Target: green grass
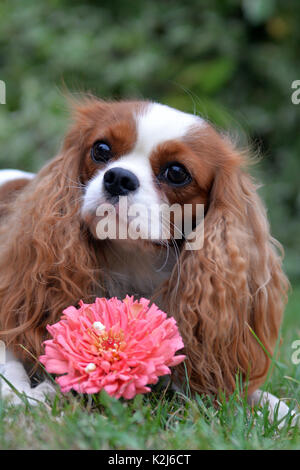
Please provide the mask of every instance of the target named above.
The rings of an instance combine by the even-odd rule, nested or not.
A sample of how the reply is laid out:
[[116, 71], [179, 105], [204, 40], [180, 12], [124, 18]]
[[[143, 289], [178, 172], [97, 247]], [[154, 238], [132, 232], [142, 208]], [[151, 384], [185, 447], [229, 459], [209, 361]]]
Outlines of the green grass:
[[[265, 406], [259, 414], [257, 408], [251, 409], [239, 395], [238, 391], [227, 401], [220, 399], [220, 405], [217, 411], [207, 400], [197, 397], [191, 400], [188, 394], [171, 393], [169, 390], [155, 391], [145, 396], [138, 396], [133, 400], [128, 402], [115, 400], [102, 393], [93, 401], [82, 396], [62, 396], [59, 392], [54, 402], [45, 405], [12, 407], [6, 402], [0, 401], [0, 449], [185, 449], [300, 449], [300, 428], [291, 427], [289, 422], [279, 431], [278, 422], [268, 423], [268, 411]], [[300, 410], [300, 366], [293, 365], [291, 359], [293, 341], [300, 338], [300, 329], [298, 320], [300, 304], [300, 284], [291, 294], [284, 321], [282, 334], [283, 340], [280, 351], [280, 357], [264, 387], [276, 396], [288, 398], [287, 402], [296, 410]]]

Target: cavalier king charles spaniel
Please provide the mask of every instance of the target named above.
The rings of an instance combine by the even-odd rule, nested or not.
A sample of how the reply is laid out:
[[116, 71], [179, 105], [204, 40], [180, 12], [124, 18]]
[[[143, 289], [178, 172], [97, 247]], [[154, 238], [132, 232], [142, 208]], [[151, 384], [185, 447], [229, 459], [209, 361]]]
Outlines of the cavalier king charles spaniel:
[[[271, 236], [265, 209], [257, 193], [257, 187], [248, 173], [249, 157], [235, 148], [232, 142], [201, 117], [185, 113], [157, 103], [141, 101], [107, 102], [88, 96], [73, 104], [72, 123], [58, 155], [47, 163], [36, 175], [10, 170], [0, 171], [0, 338], [9, 346], [3, 375], [20, 390], [39, 400], [53, 389], [46, 381], [31, 389], [27, 372], [34, 363], [30, 354], [37, 359], [42, 351], [42, 342], [47, 338], [46, 325], [58, 322], [64, 307], [77, 305], [80, 299], [90, 303], [98, 296], [123, 298], [126, 294], [150, 298], [177, 321], [185, 345], [186, 371], [180, 364], [175, 370], [173, 379], [178, 386], [187, 375], [191, 391], [216, 397], [221, 391], [227, 396], [235, 390], [237, 373], [242, 378], [254, 403], [260, 399], [272, 401], [272, 395], [259, 396], [258, 389], [265, 379], [278, 337], [289, 283], [281, 267], [280, 244]], [[142, 204], [145, 208], [162, 205], [202, 205], [204, 233], [201, 249], [191, 250], [187, 239], [164, 238], [160, 229], [156, 238], [122, 239], [118, 236], [104, 239], [97, 229], [100, 219], [96, 209], [105, 202], [117, 207], [122, 196], [127, 196], [128, 204]], [[161, 218], [159, 209], [151, 219], [152, 226], [159, 226]], [[2, 382], [2, 393], [9, 393], [7, 382]], [[192, 228], [196, 231], [195, 212], [192, 211]]]

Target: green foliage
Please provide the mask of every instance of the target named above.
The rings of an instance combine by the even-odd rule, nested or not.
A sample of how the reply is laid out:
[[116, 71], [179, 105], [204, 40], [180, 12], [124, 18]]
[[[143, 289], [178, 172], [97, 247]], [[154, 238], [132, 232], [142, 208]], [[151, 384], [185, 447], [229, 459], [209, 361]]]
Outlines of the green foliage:
[[198, 395], [194, 401], [183, 395], [167, 393], [162, 396], [154, 393], [146, 397], [139, 396], [131, 402], [120, 402], [110, 398], [105, 392], [98, 397], [96, 402], [85, 403], [84, 398], [68, 396], [59, 396], [55, 408], [52, 404], [23, 407], [12, 406], [0, 400], [0, 449], [63, 449], [67, 450], [140, 449], [298, 449], [300, 436], [298, 427], [291, 426], [291, 418], [287, 418], [286, 422], [282, 429], [278, 429], [279, 419], [272, 423], [268, 419], [268, 410], [266, 406], [252, 408], [236, 393], [227, 401], [221, 401], [218, 410]]

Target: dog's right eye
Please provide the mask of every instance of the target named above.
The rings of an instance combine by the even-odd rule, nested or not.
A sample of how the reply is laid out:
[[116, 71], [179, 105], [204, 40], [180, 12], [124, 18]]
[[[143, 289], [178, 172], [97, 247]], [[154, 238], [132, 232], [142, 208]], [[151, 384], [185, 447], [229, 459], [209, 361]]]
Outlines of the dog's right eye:
[[162, 170], [158, 177], [159, 179], [164, 181], [171, 186], [178, 187], [185, 186], [191, 182], [192, 178], [190, 174], [186, 168], [182, 164], [177, 162], [167, 164]]
[[97, 163], [106, 162], [112, 157], [112, 151], [110, 146], [107, 142], [103, 141], [96, 141], [93, 145], [91, 149], [91, 157], [93, 161]]

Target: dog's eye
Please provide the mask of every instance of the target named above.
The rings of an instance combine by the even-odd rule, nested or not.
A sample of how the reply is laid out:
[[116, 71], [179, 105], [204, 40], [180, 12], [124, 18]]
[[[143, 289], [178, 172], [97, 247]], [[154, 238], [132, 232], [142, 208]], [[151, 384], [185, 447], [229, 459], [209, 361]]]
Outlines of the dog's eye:
[[190, 183], [192, 179], [191, 175], [188, 171], [182, 164], [178, 163], [173, 163], [165, 167], [159, 176], [159, 179], [162, 179], [170, 185], [175, 186], [184, 186]]
[[107, 142], [103, 141], [98, 141], [93, 144], [91, 151], [91, 157], [93, 161], [97, 163], [102, 162], [106, 162], [112, 157], [112, 153], [110, 145]]

